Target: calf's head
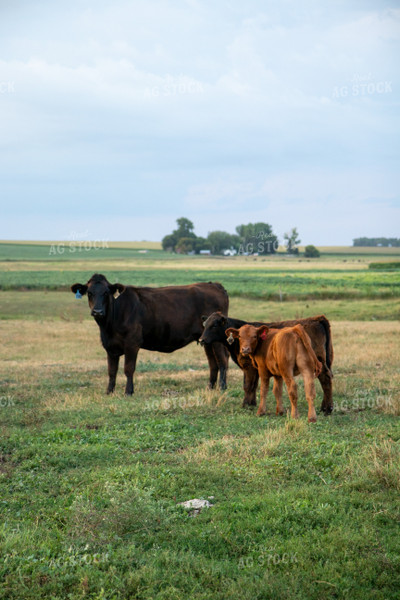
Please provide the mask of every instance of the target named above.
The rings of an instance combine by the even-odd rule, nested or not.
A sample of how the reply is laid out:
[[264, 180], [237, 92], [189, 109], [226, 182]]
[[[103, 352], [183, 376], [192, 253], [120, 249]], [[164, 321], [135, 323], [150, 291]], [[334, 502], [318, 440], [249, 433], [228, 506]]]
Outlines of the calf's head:
[[110, 284], [104, 275], [98, 274], [94, 274], [86, 284], [75, 283], [75, 284], [71, 286], [71, 290], [74, 294], [78, 293], [83, 296], [87, 293], [89, 306], [91, 310], [91, 314], [96, 320], [100, 321], [105, 319], [107, 315], [113, 297], [116, 292], [122, 293], [126, 287], [121, 284]]
[[236, 337], [239, 341], [241, 355], [253, 354], [256, 350], [260, 340], [264, 340], [268, 331], [268, 327], [264, 325], [257, 327], [250, 325], [244, 325], [238, 329], [230, 328], [225, 331], [229, 343], [232, 343]]
[[214, 343], [219, 341], [220, 342], [224, 340], [225, 331], [227, 320], [227, 318], [219, 311], [213, 313], [209, 316], [202, 316], [202, 322], [204, 329], [203, 333], [199, 339], [201, 345]]

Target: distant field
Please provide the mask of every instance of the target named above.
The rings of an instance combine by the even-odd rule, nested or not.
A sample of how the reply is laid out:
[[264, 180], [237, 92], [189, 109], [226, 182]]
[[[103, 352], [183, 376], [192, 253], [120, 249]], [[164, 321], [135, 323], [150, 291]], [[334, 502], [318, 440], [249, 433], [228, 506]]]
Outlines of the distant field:
[[282, 256], [266, 257], [208, 257], [172, 255], [158, 250], [151, 250], [143, 254], [138, 250], [126, 248], [83, 249], [60, 247], [63, 253], [50, 254], [49, 246], [32, 246], [0, 244], [0, 290], [67, 290], [75, 281], [86, 281], [93, 272], [102, 272], [111, 280], [133, 285], [156, 286], [189, 284], [194, 281], [221, 281], [231, 296], [278, 301], [341, 299], [384, 299], [395, 302], [400, 296], [400, 273], [387, 270], [369, 270], [368, 266], [372, 259], [325, 257], [323, 261]]

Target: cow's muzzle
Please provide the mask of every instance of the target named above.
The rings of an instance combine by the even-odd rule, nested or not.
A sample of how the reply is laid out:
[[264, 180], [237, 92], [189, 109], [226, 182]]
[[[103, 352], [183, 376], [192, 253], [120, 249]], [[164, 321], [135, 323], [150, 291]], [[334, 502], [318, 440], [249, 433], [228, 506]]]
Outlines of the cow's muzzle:
[[250, 354], [251, 354], [251, 348], [247, 347], [243, 348], [242, 348], [240, 352], [242, 355], [246, 356]]
[[100, 309], [94, 309], [91, 311], [91, 315], [96, 318], [101, 318], [105, 316], [104, 310]]

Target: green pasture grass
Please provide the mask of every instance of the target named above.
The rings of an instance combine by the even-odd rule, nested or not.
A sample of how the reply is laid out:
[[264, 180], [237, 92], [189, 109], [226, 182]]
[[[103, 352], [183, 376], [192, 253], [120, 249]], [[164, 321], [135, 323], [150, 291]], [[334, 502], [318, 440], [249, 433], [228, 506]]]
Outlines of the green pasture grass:
[[[102, 271], [110, 281], [117, 281], [128, 285], [151, 286], [183, 285], [199, 281], [220, 281], [227, 290], [230, 296], [240, 296], [270, 300], [321, 299], [330, 298], [334, 299], [349, 298], [384, 298], [391, 299], [400, 297], [400, 278], [398, 273], [374, 271], [332, 271], [316, 270], [304, 272], [297, 271], [259, 270], [236, 269], [224, 270], [203, 270], [193, 266], [190, 270], [174, 269], [172, 265], [167, 269], [158, 269], [154, 268], [113, 271]], [[91, 269], [83, 271], [60, 270], [54, 271], [1, 271], [0, 276], [0, 289], [6, 290], [15, 289], [47, 290], [68, 289], [73, 282], [87, 282], [94, 271]]]
[[[275, 598], [302, 599], [397, 599], [400, 582], [399, 555], [400, 428], [398, 423], [400, 378], [397, 362], [400, 325], [395, 322], [334, 322], [335, 364], [335, 412], [328, 418], [320, 416], [316, 425], [307, 425], [305, 398], [301, 387], [298, 421], [275, 416], [273, 399], [269, 396], [267, 417], [258, 419], [253, 411], [241, 409], [242, 377], [239, 369], [230, 365], [227, 392], [206, 391], [207, 370], [203, 350], [194, 344], [170, 355], [140, 351], [133, 399], [123, 396], [124, 375], [120, 372], [115, 396], [106, 396], [106, 359], [98, 339], [98, 328], [92, 321], [72, 322], [61, 320], [42, 322], [38, 319], [1, 321], [0, 372], [0, 545], [0, 599], [160, 599], [223, 600]], [[196, 516], [178, 504], [192, 498], [206, 498], [213, 505]]]
[[394, 262], [386, 261], [388, 262], [373, 262], [369, 264], [369, 269], [378, 270], [387, 270], [400, 269], [400, 261]]
[[186, 268], [174, 268], [174, 263], [168, 263], [168, 267], [157, 267], [150, 263], [146, 265], [133, 263], [131, 269], [117, 270], [108, 269], [106, 263], [96, 264], [97, 268], [90, 268], [90, 263], [84, 263], [84, 270], [58, 269], [25, 270], [11, 269], [0, 271], [0, 289], [5, 290], [17, 289], [46, 290], [68, 289], [75, 281], [86, 282], [94, 272], [103, 272], [110, 281], [118, 281], [127, 285], [151, 286], [184, 285], [198, 281], [220, 281], [226, 288], [230, 296], [241, 296], [269, 300], [324, 299], [361, 298], [396, 298], [400, 296], [400, 279], [397, 272], [361, 270], [328, 270], [316, 268], [312, 270], [302, 271], [298, 269], [265, 269], [261, 267], [250, 269], [242, 267], [224, 269], [222, 263], [218, 265], [214, 264], [214, 268], [203, 269], [200, 263], [194, 262]]
[[[378, 320], [400, 320], [400, 300], [396, 299], [389, 301], [379, 298], [375, 300], [362, 299], [355, 302], [347, 299], [337, 300], [328, 299], [324, 300], [317, 300], [275, 301], [234, 297], [230, 301], [229, 315], [246, 320], [263, 321], [275, 321], [306, 317], [321, 314], [325, 314], [329, 319], [353, 321]], [[23, 319], [43, 321], [54, 320], [77, 322], [91, 319], [86, 297], [78, 301], [70, 291], [13, 291], [0, 291], [0, 320]]]

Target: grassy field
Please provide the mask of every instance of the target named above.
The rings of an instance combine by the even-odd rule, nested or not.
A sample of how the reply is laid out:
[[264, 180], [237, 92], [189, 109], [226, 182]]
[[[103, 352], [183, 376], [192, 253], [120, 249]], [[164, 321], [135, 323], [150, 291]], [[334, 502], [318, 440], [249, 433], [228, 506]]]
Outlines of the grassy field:
[[[0, 418], [0, 548], [0, 599], [183, 599], [198, 600], [275, 599], [397, 599], [400, 586], [400, 462], [399, 279], [395, 272], [368, 273], [368, 258], [359, 263], [324, 257], [323, 265], [279, 258], [271, 261], [203, 259], [159, 256], [154, 249], [149, 254], [86, 261], [78, 257], [53, 264], [51, 256], [9, 255], [0, 263]], [[335, 411], [331, 417], [319, 416], [316, 425], [307, 425], [307, 404], [301, 392], [299, 421], [275, 416], [272, 397], [267, 401], [268, 415], [258, 420], [253, 411], [242, 409], [242, 373], [231, 364], [226, 393], [206, 391], [207, 369], [203, 350], [194, 344], [170, 355], [140, 351], [135, 381], [137, 391], [132, 399], [123, 396], [124, 376], [120, 371], [115, 395], [106, 397], [106, 360], [96, 325], [90, 318], [86, 300], [78, 301], [63, 288], [97, 270], [125, 282], [152, 284], [194, 282], [200, 274], [220, 280], [232, 293], [230, 314], [251, 319], [280, 319], [324, 313], [331, 319], [335, 352], [334, 373]], [[292, 280], [291, 295], [274, 300], [267, 296], [274, 276], [279, 286], [289, 274]], [[195, 515], [178, 504], [193, 498], [208, 499], [212, 506]], [[335, 288], [349, 290], [349, 280], [362, 297], [336, 297]], [[319, 297], [320, 280], [330, 282], [326, 298]], [[318, 407], [323, 397], [317, 382]], [[18, 283], [10, 286], [9, 272]], [[57, 291], [47, 288], [52, 280]]]

